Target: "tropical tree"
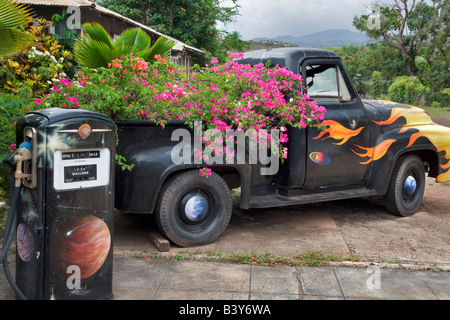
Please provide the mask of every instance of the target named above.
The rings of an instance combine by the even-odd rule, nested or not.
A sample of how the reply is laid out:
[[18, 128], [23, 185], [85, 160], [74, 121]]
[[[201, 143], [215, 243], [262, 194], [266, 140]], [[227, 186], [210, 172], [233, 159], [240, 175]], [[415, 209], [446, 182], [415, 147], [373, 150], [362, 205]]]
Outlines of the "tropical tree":
[[413, 13], [417, 6], [422, 13], [426, 11], [430, 13], [429, 7], [421, 0], [418, 5], [415, 0], [395, 0], [393, 5], [378, 6], [381, 16], [379, 25], [375, 27], [368, 23], [372, 17], [368, 15], [363, 15], [354, 18], [353, 25], [359, 30], [363, 32], [369, 37], [375, 39], [383, 38], [389, 47], [399, 50], [404, 60], [404, 64], [407, 72], [411, 76], [415, 76], [414, 63], [414, 59], [418, 50], [426, 45], [423, 24], [419, 23], [419, 19], [414, 19], [419, 16], [423, 17], [426, 15]]
[[33, 37], [19, 28], [31, 21], [30, 11], [22, 5], [17, 4], [14, 0], [0, 0], [0, 55], [9, 55], [17, 52], [30, 43]]
[[97, 23], [86, 23], [83, 26], [85, 32], [80, 35], [74, 47], [74, 53], [77, 60], [80, 65], [92, 68], [107, 67], [112, 61], [132, 52], [135, 57], [139, 57], [147, 61], [154, 61], [156, 56], [167, 57], [170, 53], [171, 48], [175, 45], [175, 41], [161, 36], [152, 46], [150, 37], [146, 32], [139, 28], [133, 28], [125, 30], [116, 40], [112, 40], [102, 26]]

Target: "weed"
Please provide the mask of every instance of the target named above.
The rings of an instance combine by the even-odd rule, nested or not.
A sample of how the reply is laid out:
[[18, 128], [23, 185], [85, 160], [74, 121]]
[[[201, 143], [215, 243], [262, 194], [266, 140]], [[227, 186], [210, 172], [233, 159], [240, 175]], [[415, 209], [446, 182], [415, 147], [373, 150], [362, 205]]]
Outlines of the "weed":
[[435, 272], [441, 272], [442, 270], [442, 268], [438, 266], [434, 266], [430, 268], [430, 271]]
[[402, 262], [399, 260], [389, 260], [383, 259], [381, 260], [383, 263], [394, 264], [399, 264]]
[[179, 261], [183, 260], [183, 256], [180, 254], [176, 254], [173, 256], [173, 260], [175, 261]]

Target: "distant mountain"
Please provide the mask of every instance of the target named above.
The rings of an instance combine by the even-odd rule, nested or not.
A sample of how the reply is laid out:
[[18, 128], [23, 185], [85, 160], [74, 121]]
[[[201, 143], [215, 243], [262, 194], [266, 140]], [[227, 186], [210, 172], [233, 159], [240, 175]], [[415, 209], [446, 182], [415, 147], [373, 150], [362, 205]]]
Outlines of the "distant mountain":
[[296, 36], [281, 36], [274, 38], [269, 39], [261, 38], [253, 39], [253, 41], [262, 41], [266, 40], [273, 41], [295, 45], [302, 47], [322, 48], [323, 47], [340, 47], [345, 45], [356, 44], [363, 44], [368, 43], [373, 41], [361, 33], [349, 30], [343, 29], [331, 29], [329, 30], [321, 31], [313, 33], [308, 35]]

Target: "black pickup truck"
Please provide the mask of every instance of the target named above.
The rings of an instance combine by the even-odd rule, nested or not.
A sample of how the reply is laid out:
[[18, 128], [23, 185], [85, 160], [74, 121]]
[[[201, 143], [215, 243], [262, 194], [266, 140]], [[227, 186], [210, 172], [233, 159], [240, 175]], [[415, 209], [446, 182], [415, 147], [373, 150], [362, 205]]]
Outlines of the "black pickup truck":
[[420, 108], [383, 101], [371, 101], [361, 100], [352, 83], [339, 56], [330, 51], [315, 49], [285, 48], [247, 52], [239, 62], [252, 65], [269, 62], [302, 75], [307, 94], [320, 105], [327, 109], [323, 131], [310, 127], [305, 129], [287, 128], [289, 136], [289, 156], [280, 166], [275, 175], [261, 175], [262, 164], [225, 164], [207, 165], [213, 171], [208, 178], [200, 176], [199, 170], [205, 166], [201, 164], [176, 164], [171, 158], [171, 151], [180, 142], [173, 138], [173, 131], [186, 125], [181, 121], [169, 121], [164, 129], [150, 121], [127, 121], [117, 122], [118, 140], [117, 152], [126, 158], [134, 167], [131, 171], [116, 169], [115, 207], [123, 212], [153, 213], [161, 233], [175, 244], [182, 246], [193, 246], [206, 244], [215, 241], [226, 228], [232, 213], [231, 189], [240, 188], [240, 207], [244, 209], [275, 207], [368, 196], [383, 195], [387, 210], [399, 216], [408, 216], [416, 212], [421, 203], [425, 187], [426, 172], [438, 182], [450, 181], [450, 129], [433, 123], [428, 114]]

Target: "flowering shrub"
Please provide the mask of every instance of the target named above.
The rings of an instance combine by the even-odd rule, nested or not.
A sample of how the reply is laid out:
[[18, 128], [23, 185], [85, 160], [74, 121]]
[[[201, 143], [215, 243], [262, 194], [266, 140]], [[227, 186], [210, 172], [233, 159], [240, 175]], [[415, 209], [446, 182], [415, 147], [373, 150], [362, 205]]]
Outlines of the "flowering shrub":
[[21, 52], [11, 57], [0, 57], [0, 81], [2, 85], [0, 90], [9, 93], [35, 97], [47, 93], [49, 88], [52, 84], [53, 79], [58, 79], [62, 77], [67, 77], [66, 72], [72, 67], [73, 55], [70, 51], [64, 50], [55, 38], [47, 32], [47, 27], [50, 23], [44, 19], [39, 19], [39, 25], [30, 24], [26, 30], [27, 34], [32, 35], [35, 39], [30, 46], [26, 48]]
[[[281, 131], [279, 142], [283, 144], [289, 140], [284, 128], [289, 125], [298, 128], [304, 128], [309, 125], [319, 126], [324, 118], [325, 108], [319, 106], [306, 95], [301, 93], [301, 76], [293, 73], [285, 68], [276, 67], [272, 68], [261, 64], [255, 66], [245, 65], [232, 60], [225, 64], [219, 66], [217, 59], [213, 58], [210, 65], [204, 67], [194, 66], [190, 77], [186, 77], [178, 65], [166, 61], [155, 55], [156, 61], [151, 64], [131, 54], [112, 61], [107, 68], [91, 69], [82, 68], [75, 79], [62, 78], [52, 89], [52, 93], [40, 99], [34, 99], [38, 108], [47, 107], [83, 108], [106, 114], [114, 120], [137, 119], [152, 120], [164, 127], [168, 120], [183, 120], [193, 128], [194, 122], [201, 122], [205, 129], [213, 129], [224, 135], [227, 129], [245, 130], [252, 129], [259, 133], [276, 129]], [[206, 146], [211, 146], [218, 136], [204, 137], [203, 141]], [[279, 157], [286, 158], [287, 148], [279, 148]], [[240, 58], [243, 54], [229, 54], [232, 59]], [[267, 134], [264, 138], [270, 143], [271, 137]], [[200, 173], [207, 175], [210, 171], [204, 170]]]

